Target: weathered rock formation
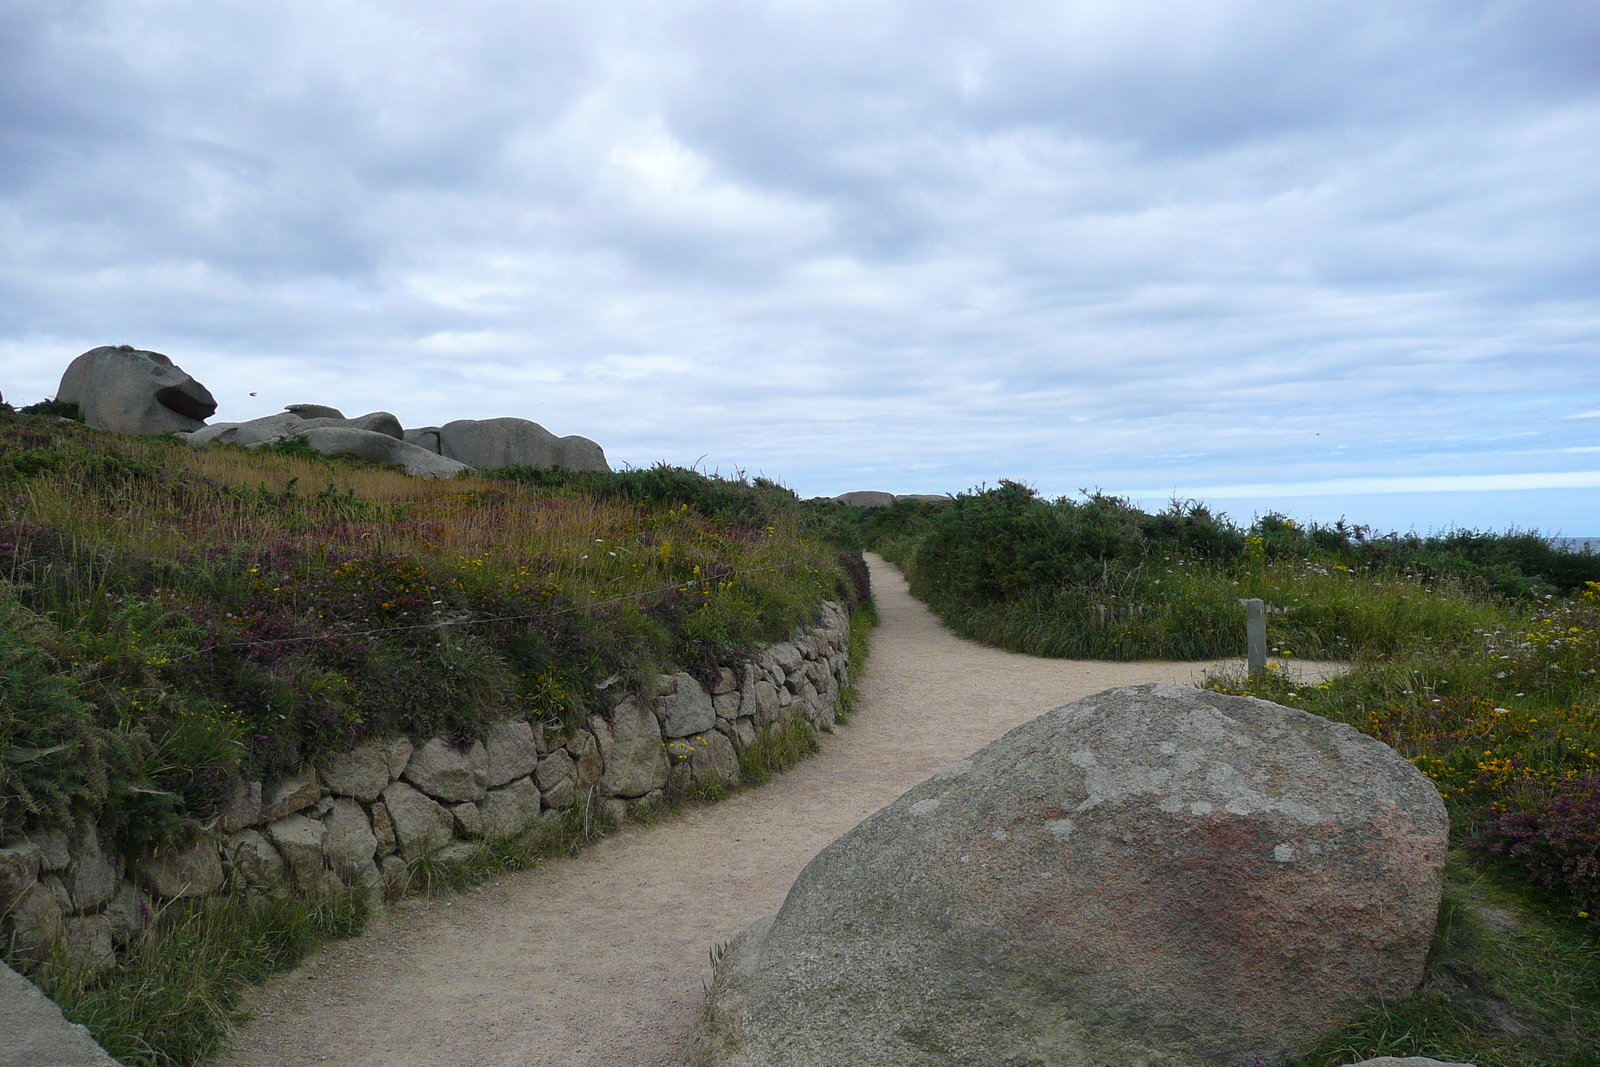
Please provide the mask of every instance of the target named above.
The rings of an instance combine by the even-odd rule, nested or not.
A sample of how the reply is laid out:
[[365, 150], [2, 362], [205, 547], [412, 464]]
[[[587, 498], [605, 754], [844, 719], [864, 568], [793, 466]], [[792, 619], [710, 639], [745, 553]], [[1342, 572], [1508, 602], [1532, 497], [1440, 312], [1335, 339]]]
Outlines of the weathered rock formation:
[[853, 507], [870, 508], [888, 507], [901, 502], [933, 503], [950, 501], [950, 496], [937, 494], [919, 494], [897, 495], [879, 491], [853, 491], [834, 497], [834, 501]]
[[1348, 726], [1255, 699], [1161, 685], [1109, 690], [1044, 715], [922, 783], [827, 847], [804, 869], [779, 912], [748, 929], [720, 964], [697, 1045], [698, 1063], [725, 1065], [1063, 1065], [1105, 1067], [1142, 1063], [1189, 1067], [1282, 1063], [1286, 1051], [1360, 1013], [1375, 997], [1405, 997], [1420, 981], [1436, 918], [1448, 825], [1437, 791], [1406, 759]]
[[[242, 423], [218, 423], [192, 433], [187, 439], [190, 446], [201, 447], [217, 443], [240, 444], [251, 447], [298, 438], [318, 453], [333, 456], [346, 456], [372, 462], [398, 465], [410, 474], [427, 477], [449, 477], [468, 468], [466, 464], [451, 460], [406, 442], [399, 420], [388, 412], [374, 412], [355, 419], [320, 415], [308, 419], [292, 410]], [[301, 410], [333, 410], [310, 405], [294, 405]]]
[[446, 477], [467, 469], [518, 465], [610, 472], [602, 447], [592, 440], [576, 435], [557, 437], [535, 422], [517, 418], [464, 420], [406, 431], [392, 413], [376, 411], [351, 420], [335, 407], [313, 403], [289, 404], [283, 413], [249, 421], [205, 426], [218, 407], [210, 392], [162, 354], [120, 346], [102, 346], [76, 357], [62, 377], [56, 400], [76, 403], [87, 425], [119, 433], [150, 434], [192, 431], [189, 443], [198, 447], [220, 442], [255, 446], [297, 438], [319, 453], [397, 465], [415, 476]]
[[852, 507], [875, 508], [892, 506], [897, 501], [893, 494], [881, 491], [852, 491], [833, 498], [838, 502]]
[[199, 429], [216, 410], [217, 404], [209, 390], [160, 353], [138, 350], [128, 346], [100, 346], [77, 357], [68, 367], [59, 384], [56, 400], [76, 403], [88, 426], [123, 434], [160, 434]]
[[557, 467], [578, 471], [610, 471], [603, 449], [595, 441], [575, 435], [558, 438], [539, 424], [521, 418], [495, 418], [484, 420], [457, 420], [440, 427], [425, 427], [407, 431], [405, 440], [446, 457], [479, 468], [525, 465], [535, 467]]
[[339, 409], [324, 405], [309, 403], [285, 405], [285, 410], [304, 419], [323, 418], [331, 418], [343, 420], [347, 417]]

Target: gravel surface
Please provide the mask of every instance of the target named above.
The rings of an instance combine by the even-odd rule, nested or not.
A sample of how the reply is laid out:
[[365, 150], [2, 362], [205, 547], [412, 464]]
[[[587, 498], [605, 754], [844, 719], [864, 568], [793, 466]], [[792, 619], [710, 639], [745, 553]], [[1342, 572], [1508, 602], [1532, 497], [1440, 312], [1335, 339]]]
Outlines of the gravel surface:
[[[348, 1067], [663, 1067], [676, 1064], [701, 1004], [710, 948], [779, 906], [799, 870], [821, 848], [918, 781], [1051, 708], [1110, 687], [1145, 682], [1192, 683], [1213, 663], [1052, 661], [991, 649], [956, 638], [910, 595], [894, 567], [868, 556], [881, 618], [851, 723], [823, 740], [822, 751], [769, 784], [643, 827], [627, 828], [581, 853], [452, 897], [407, 901], [371, 923], [362, 937], [335, 944], [296, 971], [275, 978], [250, 998], [255, 1021], [239, 1030], [225, 1067], [296, 1067], [312, 1063]], [[1325, 669], [1305, 664], [1311, 678]]]

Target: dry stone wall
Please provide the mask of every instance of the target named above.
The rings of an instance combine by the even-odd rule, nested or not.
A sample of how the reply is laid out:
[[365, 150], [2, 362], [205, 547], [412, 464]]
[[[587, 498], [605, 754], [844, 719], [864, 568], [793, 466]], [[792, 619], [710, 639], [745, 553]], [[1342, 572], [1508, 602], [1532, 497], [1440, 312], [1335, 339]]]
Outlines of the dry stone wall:
[[436, 864], [462, 863], [489, 837], [514, 835], [585, 805], [593, 819], [620, 822], [697, 790], [737, 783], [740, 751], [798, 721], [831, 733], [849, 674], [849, 619], [842, 605], [824, 601], [819, 624], [755, 652], [748, 661], [721, 667], [709, 689], [687, 672], [658, 676], [644, 693], [617, 692], [608, 709], [577, 726], [518, 720], [497, 723], [465, 749], [444, 738], [374, 740], [277, 782], [239, 781], [207, 831], [189, 846], [142, 857], [129, 871], [101, 847], [99, 828], [91, 821], [8, 841], [0, 851], [0, 935], [9, 963], [23, 971], [67, 962], [105, 968], [165, 901], [197, 897], [240, 886], [268, 893], [317, 893], [348, 886], [365, 888], [376, 904], [403, 891], [412, 864], [426, 857]]

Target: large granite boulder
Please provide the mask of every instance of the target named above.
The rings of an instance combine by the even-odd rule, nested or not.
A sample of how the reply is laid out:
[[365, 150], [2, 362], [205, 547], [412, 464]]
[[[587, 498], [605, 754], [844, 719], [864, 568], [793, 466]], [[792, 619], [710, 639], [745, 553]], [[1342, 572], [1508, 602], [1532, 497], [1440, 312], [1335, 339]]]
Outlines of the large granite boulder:
[[866, 508], [876, 508], [892, 506], [896, 501], [895, 495], [880, 491], [854, 491], [836, 496], [834, 500], [847, 506]]
[[347, 417], [338, 409], [330, 406], [312, 403], [301, 403], [285, 405], [285, 410], [304, 419], [323, 418], [333, 418], [343, 420]]
[[408, 475], [432, 478], [446, 478], [468, 469], [467, 465], [426, 451], [388, 434], [376, 431], [347, 427], [309, 427], [297, 435], [313, 450], [328, 456], [344, 456], [371, 462], [400, 466]]
[[439, 437], [440, 426], [428, 426], [406, 429], [403, 434], [403, 439], [407, 442], [423, 448], [436, 454], [440, 454], [441, 449]]
[[309, 421], [290, 411], [243, 422], [221, 422], [212, 424], [189, 435], [186, 440], [191, 446], [200, 447], [217, 443], [236, 444], [251, 447], [288, 440]]
[[[305, 418], [293, 411], [285, 412], [241, 423], [217, 423], [189, 435], [187, 443], [198, 448], [219, 443], [238, 444], [250, 447], [297, 439], [321, 454], [354, 458], [370, 462], [396, 465], [415, 476], [439, 478], [453, 476], [468, 466], [406, 442], [399, 421], [387, 412], [376, 412], [353, 419], [327, 417]], [[310, 405], [295, 405], [305, 410]]]
[[919, 785], [825, 848], [801, 873], [779, 912], [747, 929], [718, 968], [693, 1062], [730, 1065], [1127, 1065], [1281, 1065], [1290, 1049], [1360, 1014], [1373, 999], [1406, 997], [1419, 984], [1435, 923], [1449, 827], [1437, 791], [1405, 758], [1347, 726], [1261, 700], [1149, 684], [1103, 692], [1035, 719]]
[[4, 964], [0, 962], [0, 1033], [5, 1037], [0, 1043], [0, 1067], [118, 1067], [118, 1063], [97, 1044], [84, 1026], [67, 1022], [57, 1004], [44, 995], [36, 986]]
[[90, 350], [73, 360], [60, 380], [56, 400], [76, 403], [88, 426], [125, 434], [159, 434], [200, 429], [218, 406], [208, 389], [177, 366], [166, 355], [125, 346], [104, 346]]
[[[902, 502], [925, 503], [947, 503], [953, 498], [942, 494], [910, 494], [898, 495], [880, 491], [854, 491], [831, 498], [835, 502], [850, 506], [870, 509], [892, 506]], [[818, 498], [824, 501], [828, 498]]]
[[[365, 430], [382, 434], [398, 440], [404, 440], [404, 431], [397, 417], [388, 412], [377, 411], [352, 419], [338, 419], [337, 421], [346, 424], [348, 428]], [[308, 422], [319, 425], [319, 420], [308, 418]]]
[[578, 471], [610, 471], [603, 450], [596, 442], [580, 436], [557, 437], [539, 424], [521, 418], [495, 418], [484, 420], [457, 420], [437, 428], [427, 427], [409, 439], [420, 447], [427, 447], [435, 441], [442, 456], [479, 468], [525, 465], [535, 467], [557, 467]]

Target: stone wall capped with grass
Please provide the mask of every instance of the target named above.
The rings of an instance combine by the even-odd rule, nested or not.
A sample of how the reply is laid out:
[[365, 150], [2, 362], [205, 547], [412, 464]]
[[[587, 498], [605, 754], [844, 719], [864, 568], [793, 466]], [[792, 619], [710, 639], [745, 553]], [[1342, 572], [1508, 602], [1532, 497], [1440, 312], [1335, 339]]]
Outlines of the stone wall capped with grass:
[[364, 891], [371, 906], [399, 898], [414, 879], [470, 862], [485, 846], [571, 819], [610, 826], [688, 798], [716, 799], [743, 779], [762, 776], [762, 751], [797, 735], [832, 732], [850, 683], [850, 619], [842, 603], [823, 601], [817, 624], [794, 632], [789, 640], [757, 647], [749, 658], [719, 667], [709, 688], [687, 671], [653, 676], [639, 693], [604, 685], [610, 695], [583, 725], [522, 718], [497, 722], [473, 735], [372, 738], [316, 764], [272, 780], [234, 779], [218, 812], [186, 845], [161, 848], [122, 864], [102, 846], [101, 830], [92, 819], [19, 836], [0, 847], [0, 931], [10, 965], [49, 981], [51, 969], [102, 970], [166, 903], [231, 891], [322, 898], [348, 890]]

